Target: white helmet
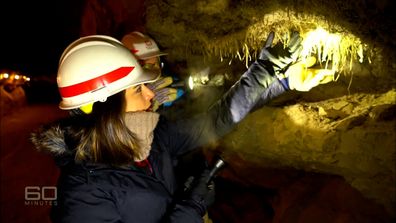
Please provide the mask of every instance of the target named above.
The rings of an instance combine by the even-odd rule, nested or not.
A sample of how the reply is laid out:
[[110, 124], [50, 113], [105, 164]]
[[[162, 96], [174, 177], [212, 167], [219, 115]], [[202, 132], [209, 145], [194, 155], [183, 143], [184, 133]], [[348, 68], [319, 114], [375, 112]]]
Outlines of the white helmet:
[[167, 54], [165, 53], [160, 51], [156, 43], [153, 39], [148, 36], [136, 31], [128, 34], [123, 37], [121, 41], [128, 49], [130, 49], [137, 59], [142, 60], [148, 59], [154, 57], [165, 55]]
[[91, 35], [79, 39], [70, 44], [64, 51], [60, 59], [57, 76], [57, 83], [62, 100], [59, 107], [65, 110], [77, 108], [87, 104], [99, 101], [105, 101], [108, 97], [117, 93], [129, 87], [143, 83], [152, 82], [159, 78], [159, 74], [143, 69], [136, 59], [124, 45], [119, 41], [111, 37], [102, 35]]

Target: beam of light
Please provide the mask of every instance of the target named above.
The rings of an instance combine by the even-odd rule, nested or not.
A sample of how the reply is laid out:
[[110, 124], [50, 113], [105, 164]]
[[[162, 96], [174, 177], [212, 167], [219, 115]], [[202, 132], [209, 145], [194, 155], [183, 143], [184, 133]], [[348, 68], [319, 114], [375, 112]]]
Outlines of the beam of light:
[[[356, 44], [356, 40], [352, 39], [345, 35], [338, 33], [331, 33], [320, 27], [308, 32], [304, 34], [303, 43], [302, 41], [303, 49], [301, 55], [302, 59], [305, 59], [311, 56], [316, 56], [316, 57], [320, 63], [325, 63], [325, 67], [327, 70], [330, 62], [331, 70], [337, 71], [341, 70], [344, 65], [347, 64], [347, 59], [353, 60], [351, 59], [357, 56], [360, 63], [364, 62], [363, 61], [363, 48], [359, 41], [357, 44]], [[350, 48], [352, 45], [358, 45], [357, 49]], [[350, 69], [352, 69], [352, 63], [350, 63]]]
[[194, 82], [192, 76], [189, 76], [188, 81], [188, 85], [191, 91], [192, 90], [194, 89]]
[[303, 49], [301, 54], [302, 58], [308, 58], [308, 57], [316, 54], [317, 58], [319, 62], [326, 62], [327, 67], [329, 61], [333, 62], [332, 63], [332, 69], [336, 69], [340, 63], [341, 54], [340, 49], [341, 39], [341, 35], [337, 34], [333, 34], [328, 32], [320, 27], [315, 30], [307, 33], [303, 41]]

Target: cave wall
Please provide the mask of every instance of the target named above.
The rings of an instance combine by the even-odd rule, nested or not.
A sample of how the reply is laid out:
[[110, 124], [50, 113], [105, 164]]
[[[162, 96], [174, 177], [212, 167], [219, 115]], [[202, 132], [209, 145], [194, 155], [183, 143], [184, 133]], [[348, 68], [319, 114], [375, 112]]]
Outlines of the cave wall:
[[177, 106], [169, 110], [167, 114], [172, 117], [178, 117], [183, 112], [188, 115], [204, 110], [226, 90], [246, 69], [255, 58], [270, 31], [276, 31], [276, 41], [281, 41], [283, 34], [293, 29], [303, 34], [319, 25], [327, 30], [348, 36], [364, 45], [364, 61], [359, 63], [351, 45], [351, 52], [345, 61], [346, 65], [339, 70], [339, 78], [335, 81], [315, 88], [309, 92], [290, 92], [251, 114], [238, 125], [236, 129], [219, 142], [205, 149], [209, 151], [221, 151], [229, 163], [233, 164], [233, 157], [238, 157], [237, 167], [242, 159], [244, 165], [256, 165], [268, 168], [293, 168], [318, 173], [334, 174], [344, 177], [347, 182], [368, 198], [382, 205], [394, 216], [396, 207], [395, 175], [396, 125], [396, 65], [395, 60], [396, 50], [395, 2], [390, 0], [329, 1], [319, 0], [285, 0], [271, 1], [249, 0], [238, 1], [230, 0], [208, 0], [189, 1], [185, 0], [111, 1], [88, 0], [82, 18], [81, 35], [92, 34], [109, 34], [118, 38], [130, 31], [137, 30], [146, 32], [154, 38], [162, 49], [170, 54], [165, 58], [171, 65], [171, 70], [183, 78], [203, 72], [210, 80], [219, 75], [225, 80], [220, 87], [205, 86], [187, 95], [194, 103]]

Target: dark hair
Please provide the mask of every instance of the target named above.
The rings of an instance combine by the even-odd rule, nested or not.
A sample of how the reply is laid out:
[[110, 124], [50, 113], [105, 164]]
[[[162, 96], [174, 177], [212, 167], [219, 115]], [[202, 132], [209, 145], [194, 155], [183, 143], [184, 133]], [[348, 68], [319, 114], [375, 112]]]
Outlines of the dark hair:
[[134, 163], [133, 162], [135, 157], [139, 156], [138, 151], [139, 145], [136, 137], [128, 128], [125, 123], [125, 108], [126, 104], [125, 99], [125, 91], [123, 91], [107, 98], [105, 102], [94, 102], [92, 113], [88, 115], [84, 115], [86, 119], [80, 129], [76, 134], [74, 138], [79, 137], [79, 142], [76, 148], [76, 161], [91, 161], [91, 162], [108, 164], [114, 166], [120, 166]]

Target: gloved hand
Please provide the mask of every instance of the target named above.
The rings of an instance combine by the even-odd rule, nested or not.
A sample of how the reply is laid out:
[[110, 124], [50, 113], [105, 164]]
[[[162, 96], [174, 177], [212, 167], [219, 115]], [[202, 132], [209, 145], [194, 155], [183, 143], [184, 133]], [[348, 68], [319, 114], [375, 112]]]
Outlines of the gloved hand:
[[265, 44], [259, 55], [258, 61], [267, 61], [271, 63], [274, 70], [276, 76], [281, 80], [287, 78], [283, 74], [290, 65], [297, 60], [302, 50], [302, 44], [301, 46], [302, 39], [298, 32], [293, 32], [289, 42], [286, 47], [279, 41], [275, 46], [271, 47], [274, 37], [274, 32], [270, 32], [268, 36]]
[[173, 81], [172, 77], [161, 77], [156, 81], [152, 83], [147, 84], [147, 87], [152, 90], [155, 94], [152, 104], [152, 110], [155, 111], [162, 105], [168, 106], [174, 101], [183, 95], [184, 92], [180, 89], [173, 88], [169, 87], [172, 83]]
[[316, 63], [316, 57], [308, 57], [305, 61], [301, 61], [294, 64], [289, 67], [285, 73], [285, 76], [288, 77], [289, 88], [292, 90], [294, 89], [298, 91], [308, 91], [314, 87], [320, 84], [324, 84], [334, 80], [335, 70], [327, 69], [322, 69], [312, 68]]
[[190, 205], [196, 209], [198, 213], [203, 217], [206, 212], [207, 208], [213, 204], [215, 200], [215, 186], [214, 181], [210, 181], [207, 185], [207, 180], [209, 176], [210, 172], [210, 170], [209, 169], [205, 169], [199, 177], [193, 181], [189, 192], [188, 193], [187, 201]]

